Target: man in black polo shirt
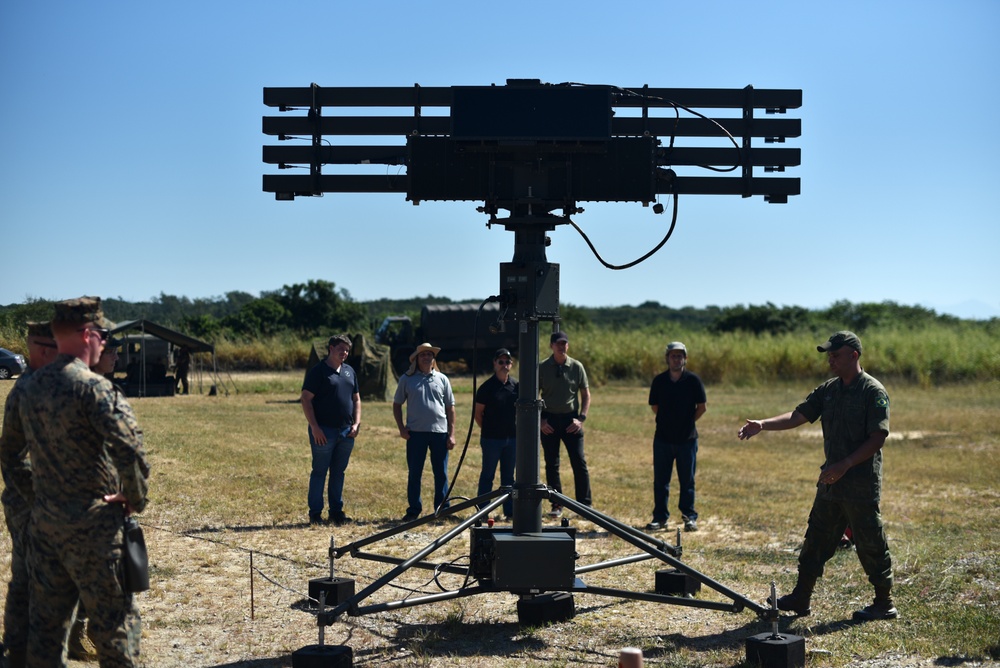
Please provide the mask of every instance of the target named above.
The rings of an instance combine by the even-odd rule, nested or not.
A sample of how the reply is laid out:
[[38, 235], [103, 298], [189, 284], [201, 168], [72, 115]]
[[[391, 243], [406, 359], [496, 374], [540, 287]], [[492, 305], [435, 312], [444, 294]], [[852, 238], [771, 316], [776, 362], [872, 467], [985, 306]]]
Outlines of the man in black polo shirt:
[[655, 416], [656, 427], [653, 444], [654, 492], [653, 520], [646, 526], [647, 530], [656, 530], [664, 527], [669, 517], [668, 500], [673, 466], [676, 461], [679, 486], [679, 508], [683, 517], [685, 531], [696, 531], [698, 514], [695, 508], [695, 481], [698, 434], [695, 423], [708, 409], [705, 389], [700, 377], [686, 369], [687, 349], [682, 342], [670, 342], [665, 351], [668, 370], [655, 377], [651, 385], [649, 403]]
[[329, 517], [334, 524], [339, 525], [349, 521], [343, 510], [343, 490], [346, 470], [361, 420], [361, 406], [358, 381], [355, 371], [345, 363], [353, 344], [347, 335], [336, 335], [328, 341], [328, 357], [308, 371], [303, 384], [300, 401], [309, 426], [309, 438], [312, 451], [312, 469], [309, 482], [308, 501], [310, 524], [320, 524], [323, 505], [323, 489], [328, 470], [330, 474], [328, 493]]
[[[510, 487], [514, 484], [516, 445], [516, 403], [518, 396], [518, 381], [510, 375], [513, 360], [508, 349], [502, 347], [496, 351], [493, 362], [495, 373], [476, 390], [474, 419], [481, 429], [480, 440], [483, 456], [477, 495], [487, 494], [491, 490], [498, 463], [500, 468], [500, 487]], [[508, 499], [503, 505], [504, 517], [513, 516], [512, 500]]]

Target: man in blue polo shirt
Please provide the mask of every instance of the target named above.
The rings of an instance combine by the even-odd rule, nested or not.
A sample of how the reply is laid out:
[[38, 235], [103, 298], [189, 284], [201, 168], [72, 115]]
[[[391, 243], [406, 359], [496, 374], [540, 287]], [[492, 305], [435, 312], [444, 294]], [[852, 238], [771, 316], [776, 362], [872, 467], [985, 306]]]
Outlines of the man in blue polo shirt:
[[[455, 399], [449, 379], [437, 369], [436, 355], [441, 349], [428, 343], [421, 343], [410, 356], [410, 367], [400, 379], [393, 400], [393, 415], [400, 437], [405, 441], [408, 472], [407, 495], [408, 506], [402, 521], [407, 522], [417, 519], [422, 512], [421, 485], [423, 468], [429, 451], [434, 482], [434, 508], [448, 508], [447, 494], [448, 490], [447, 468], [449, 451], [455, 447]], [[403, 403], [407, 406], [405, 423], [403, 417]]]
[[328, 491], [329, 519], [337, 526], [349, 521], [343, 510], [343, 490], [346, 470], [361, 420], [361, 406], [358, 381], [355, 371], [345, 363], [352, 346], [350, 338], [345, 335], [337, 335], [328, 340], [328, 357], [308, 371], [303, 384], [300, 400], [309, 428], [309, 438], [312, 451], [312, 469], [309, 482], [308, 501], [310, 525], [322, 523], [323, 490], [328, 470], [330, 475]]

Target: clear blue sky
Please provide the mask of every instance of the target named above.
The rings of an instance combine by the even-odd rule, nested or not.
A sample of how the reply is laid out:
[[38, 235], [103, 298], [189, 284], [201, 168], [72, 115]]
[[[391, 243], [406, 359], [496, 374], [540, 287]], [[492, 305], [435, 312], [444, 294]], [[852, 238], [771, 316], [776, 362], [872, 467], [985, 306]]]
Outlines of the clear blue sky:
[[[473, 203], [407, 203], [403, 195], [332, 195], [280, 203], [261, 190], [261, 145], [274, 141], [261, 133], [264, 86], [434, 86], [503, 84], [510, 77], [624, 86], [803, 89], [803, 136], [786, 145], [802, 148], [802, 193], [783, 206], [735, 197], [682, 196], [676, 233], [664, 249], [634, 270], [610, 271], [600, 266], [571, 227], [553, 232], [547, 259], [561, 264], [562, 301], [587, 306], [633, 304], [654, 300], [674, 307], [771, 303], [819, 308], [841, 299], [919, 304], [964, 317], [1000, 316], [1000, 123], [1000, 3], [993, 0], [842, 2], [522, 2], [173, 1], [169, 3], [40, 1], [0, 4], [0, 239], [0, 304], [92, 294], [139, 301], [161, 294], [211, 298], [236, 289], [254, 294], [310, 279], [330, 280], [359, 300], [436, 295], [479, 300], [498, 291], [498, 263], [511, 260], [514, 235], [498, 227], [489, 230]], [[635, 204], [585, 205], [587, 212], [575, 218], [610, 262], [624, 264], [658, 243], [670, 219]]]

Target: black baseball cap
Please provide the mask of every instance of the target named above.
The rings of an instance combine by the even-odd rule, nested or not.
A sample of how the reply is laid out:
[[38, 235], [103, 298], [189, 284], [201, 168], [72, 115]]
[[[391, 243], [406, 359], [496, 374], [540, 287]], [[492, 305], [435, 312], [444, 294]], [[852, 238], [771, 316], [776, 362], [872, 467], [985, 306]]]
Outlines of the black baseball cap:
[[561, 331], [553, 332], [550, 338], [550, 345], [560, 341], [564, 341], [568, 342], [568, 336], [565, 332]]

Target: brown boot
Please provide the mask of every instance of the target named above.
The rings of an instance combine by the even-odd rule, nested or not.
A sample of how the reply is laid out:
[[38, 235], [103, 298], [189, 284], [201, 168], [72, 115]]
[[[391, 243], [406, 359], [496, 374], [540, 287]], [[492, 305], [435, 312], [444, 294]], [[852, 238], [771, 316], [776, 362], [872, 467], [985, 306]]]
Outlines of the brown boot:
[[777, 606], [778, 610], [794, 612], [798, 616], [809, 616], [811, 612], [810, 604], [812, 595], [816, 581], [816, 577], [808, 577], [800, 575], [796, 584], [791, 593], [777, 599]]
[[875, 599], [872, 604], [860, 610], [854, 612], [853, 617], [854, 621], [863, 621], [863, 622], [898, 618], [898, 611], [895, 606], [891, 596], [891, 587], [875, 587]]
[[71, 629], [67, 644], [68, 654], [68, 658], [77, 661], [97, 661], [97, 657], [96, 648], [85, 633], [85, 620], [78, 619], [74, 623]]

